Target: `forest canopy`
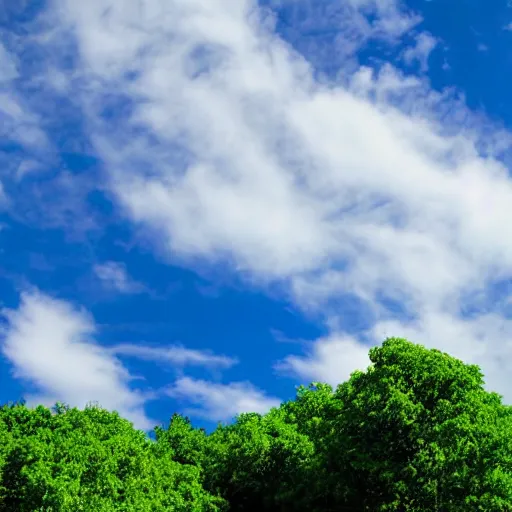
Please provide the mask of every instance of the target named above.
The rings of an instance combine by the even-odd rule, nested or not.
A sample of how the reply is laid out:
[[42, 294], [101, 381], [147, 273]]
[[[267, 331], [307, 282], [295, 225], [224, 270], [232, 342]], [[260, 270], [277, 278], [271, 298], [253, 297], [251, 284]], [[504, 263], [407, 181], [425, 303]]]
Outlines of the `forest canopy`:
[[81, 410], [58, 403], [52, 410], [41, 406], [31, 409], [23, 403], [5, 404], [0, 409], [0, 512], [105, 512], [116, 511], [165, 512], [269, 511], [282, 512], [386, 511], [512, 511], [512, 407], [503, 404], [500, 395], [485, 390], [483, 375], [478, 366], [467, 364], [437, 350], [430, 350], [400, 338], [389, 338], [370, 351], [371, 364], [366, 371], [357, 371], [335, 389], [323, 382], [298, 387], [295, 398], [264, 414], [248, 413], [238, 415], [230, 425], [219, 425], [211, 434], [194, 427], [188, 418], [174, 413], [167, 428], [155, 427], [155, 441], [117, 414], [93, 404]]

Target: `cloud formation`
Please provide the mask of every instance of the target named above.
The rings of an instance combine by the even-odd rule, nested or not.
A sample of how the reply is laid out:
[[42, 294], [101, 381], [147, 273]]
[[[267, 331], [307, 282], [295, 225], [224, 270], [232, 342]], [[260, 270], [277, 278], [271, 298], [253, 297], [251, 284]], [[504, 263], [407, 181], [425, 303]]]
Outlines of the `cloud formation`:
[[101, 264], [97, 264], [92, 268], [97, 277], [103, 282], [106, 287], [125, 294], [140, 293], [144, 291], [145, 289], [144, 285], [133, 280], [127, 273], [126, 267], [123, 263], [112, 261], [108, 261]]
[[176, 345], [167, 347], [157, 346], [159, 347], [141, 346], [126, 344], [120, 344], [108, 349], [113, 353], [120, 355], [129, 356], [150, 361], [169, 362], [178, 367], [189, 366], [200, 366], [212, 368], [230, 368], [238, 362], [235, 358], [224, 356], [215, 355], [208, 351], [195, 350]]
[[[147, 401], [159, 397], [163, 391], [153, 392], [142, 392], [131, 388], [130, 381], [141, 378], [131, 375], [116, 356], [129, 356], [146, 360], [169, 363], [176, 367], [197, 366], [218, 369], [227, 369], [237, 363], [237, 359], [216, 355], [208, 351], [191, 350], [181, 346], [153, 347], [122, 344], [112, 347], [102, 347], [94, 339], [97, 331], [93, 318], [85, 311], [74, 308], [70, 303], [52, 298], [38, 291], [22, 294], [20, 306], [16, 309], [8, 309], [1, 311], [7, 325], [0, 332], [2, 353], [13, 366], [13, 376], [23, 380], [38, 391], [25, 397], [29, 407], [41, 404], [52, 407], [58, 400], [80, 408], [92, 401], [110, 410], [115, 410], [134, 423], [135, 427], [145, 430], [153, 428], [156, 422], [146, 416], [144, 406]], [[202, 405], [204, 416], [215, 421], [226, 418], [238, 412], [247, 411], [253, 406], [260, 410], [275, 403], [275, 399], [268, 397], [248, 384], [235, 383], [224, 385], [193, 380], [187, 377], [178, 380], [168, 393], [179, 398], [189, 397], [192, 403]]]
[[262, 414], [267, 412], [273, 407], [279, 406], [281, 399], [267, 396], [264, 392], [259, 390], [249, 383], [243, 382], [236, 382], [228, 384], [222, 384], [184, 377], [177, 380], [174, 386], [170, 387], [167, 392], [169, 396], [192, 404], [197, 407], [184, 409], [186, 414], [202, 417], [214, 421], [230, 421], [238, 414], [245, 412], [254, 412]]
[[42, 404], [52, 407], [58, 400], [83, 409], [88, 402], [98, 401], [106, 409], [115, 410], [134, 423], [135, 427], [146, 430], [154, 427], [154, 422], [146, 416], [142, 405], [152, 396], [132, 389], [129, 384], [133, 378], [118, 360], [95, 342], [94, 337], [96, 330], [93, 319], [86, 312], [76, 309], [67, 302], [55, 299], [39, 292], [23, 293], [19, 308], [1, 311], [8, 324], [2, 331], [2, 353], [14, 367], [14, 377], [22, 379], [34, 386], [37, 392], [26, 397], [28, 407]]
[[417, 61], [422, 72], [428, 71], [428, 61], [431, 53], [439, 42], [431, 34], [425, 33], [420, 33], [416, 38], [415, 46], [406, 49], [403, 54], [404, 61], [409, 65]]
[[[300, 308], [325, 312], [327, 322], [335, 326], [341, 313], [331, 306], [341, 294], [354, 296], [366, 303], [374, 316], [369, 331], [353, 338], [335, 330], [331, 337], [319, 339], [306, 356], [291, 355], [282, 365], [304, 378], [341, 380], [364, 359], [368, 340], [380, 343], [383, 331], [449, 351], [481, 365], [496, 390], [507, 394], [512, 358], [502, 356], [511, 339], [508, 321], [499, 309], [468, 318], [463, 311], [469, 300], [512, 275], [512, 240], [502, 234], [512, 218], [512, 185], [501, 156], [510, 148], [510, 135], [468, 110], [457, 92], [432, 90], [426, 80], [402, 73], [388, 62], [374, 69], [358, 64], [355, 52], [373, 37], [393, 44], [419, 20], [393, 0], [347, 1], [355, 26], [338, 25], [340, 46], [349, 45], [336, 79], [319, 81], [315, 73], [314, 47], [306, 59], [274, 31], [275, 17], [252, 1], [210, 0], [117, 2], [58, 0], [48, 14], [60, 31], [72, 36], [80, 54], [76, 71], [83, 83], [78, 96], [84, 107], [88, 132], [106, 168], [105, 181], [125, 217], [150, 233], [155, 250], [188, 265], [226, 263], [260, 285], [274, 282], [285, 283], [291, 298]], [[225, 407], [206, 404], [207, 383], [186, 379], [177, 383], [173, 393], [204, 403], [211, 416]], [[432, 36], [419, 33], [416, 46], [405, 52], [404, 59], [418, 59], [425, 69]], [[104, 113], [115, 99], [125, 107], [114, 120]], [[226, 389], [241, 394], [247, 388], [221, 388], [211, 403], [223, 403]], [[309, 10], [326, 9], [326, 2], [304, 3]], [[268, 400], [255, 393], [254, 404]], [[267, 2], [270, 7], [279, 8], [283, 3]]]

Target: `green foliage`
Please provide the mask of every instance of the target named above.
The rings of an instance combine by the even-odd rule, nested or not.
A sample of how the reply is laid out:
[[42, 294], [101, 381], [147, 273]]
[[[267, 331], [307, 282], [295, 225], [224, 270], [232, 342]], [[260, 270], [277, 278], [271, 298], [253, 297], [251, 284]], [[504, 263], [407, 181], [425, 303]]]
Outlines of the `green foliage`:
[[363, 510], [455, 511], [476, 510], [512, 510], [512, 471], [509, 439], [510, 433], [509, 409], [503, 406], [499, 395], [484, 391], [482, 374], [476, 366], [468, 365], [436, 350], [428, 350], [402, 339], [390, 338], [383, 345], [370, 351], [371, 366], [367, 372], [355, 372], [349, 381], [337, 387], [336, 396], [343, 404], [342, 412], [332, 423], [334, 428], [324, 454], [334, 488], [336, 501]]
[[172, 457], [173, 460], [181, 464], [195, 465], [200, 468], [204, 455], [205, 444], [207, 439], [204, 430], [195, 429], [188, 418], [175, 413], [172, 417], [167, 431], [160, 427], [155, 427], [155, 431], [158, 449], [166, 452], [166, 455]]
[[265, 512], [404, 511], [413, 512], [512, 511], [512, 408], [502, 404], [499, 395], [484, 390], [481, 370], [440, 352], [415, 345], [403, 339], [391, 338], [370, 351], [371, 367], [355, 373], [335, 389], [321, 382], [297, 388], [296, 398], [263, 415], [252, 413], [240, 414], [231, 425], [220, 425], [210, 434], [195, 428], [184, 416], [173, 415], [167, 428], [155, 427], [156, 441], [151, 441], [119, 415], [91, 405], [81, 411], [59, 403], [51, 410], [41, 406], [31, 410], [21, 403], [0, 407], [0, 512], [109, 512], [114, 511], [239, 512], [252, 511]]
[[204, 464], [205, 470], [205, 487], [212, 492], [221, 494], [231, 505], [232, 509], [241, 511], [252, 510], [268, 511], [279, 510], [294, 510], [293, 505], [304, 497], [311, 461], [314, 455], [314, 445], [308, 437], [299, 433], [294, 425], [286, 422], [284, 413], [279, 409], [274, 409], [264, 416], [255, 413], [241, 414], [233, 425], [220, 427], [209, 437], [208, 456]]
[[18, 512], [47, 511], [71, 512], [86, 511], [104, 512], [117, 511], [217, 511], [221, 502], [206, 493], [201, 486], [197, 468], [181, 465], [170, 458], [158, 457], [156, 448], [143, 433], [134, 429], [128, 421], [98, 407], [88, 407], [83, 411], [60, 406], [55, 408], [56, 415], [41, 406], [33, 410], [17, 405], [13, 407], [3, 407], [0, 412], [3, 437], [7, 435], [9, 440], [4, 457], [0, 510]]

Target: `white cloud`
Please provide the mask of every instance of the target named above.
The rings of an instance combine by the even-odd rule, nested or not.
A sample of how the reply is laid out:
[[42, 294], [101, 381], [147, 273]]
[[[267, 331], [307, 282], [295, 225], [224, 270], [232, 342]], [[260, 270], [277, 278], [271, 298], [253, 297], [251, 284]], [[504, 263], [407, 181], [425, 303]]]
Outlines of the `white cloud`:
[[215, 355], [210, 352], [190, 349], [181, 346], [159, 347], [140, 346], [127, 344], [121, 344], [109, 349], [112, 352], [119, 355], [131, 356], [142, 359], [152, 361], [169, 362], [176, 366], [184, 366], [189, 365], [210, 367], [213, 368], [229, 368], [238, 363], [236, 359], [225, 356]]
[[133, 280], [128, 274], [125, 266], [123, 263], [112, 261], [108, 261], [101, 264], [97, 264], [92, 268], [97, 277], [103, 282], [106, 287], [113, 289], [119, 292], [128, 294], [135, 293], [139, 293], [145, 290], [145, 286], [140, 283]]
[[416, 37], [416, 44], [414, 47], [410, 47], [405, 50], [403, 54], [404, 61], [408, 64], [418, 61], [422, 72], [428, 71], [428, 61], [431, 53], [439, 42], [430, 34], [422, 32]]
[[[378, 301], [382, 294], [400, 302], [416, 317], [415, 340], [434, 336], [437, 348], [454, 347], [446, 333], [465, 333], [476, 321], [460, 319], [460, 296], [512, 275], [512, 239], [503, 234], [512, 219], [512, 185], [506, 168], [495, 158], [498, 150], [509, 146], [510, 134], [497, 131], [467, 110], [456, 94], [433, 92], [425, 81], [405, 76], [387, 64], [378, 74], [362, 67], [344, 83], [325, 85], [316, 84], [312, 67], [259, 20], [255, 2], [218, 0], [116, 2], [60, 0], [60, 20], [74, 29], [92, 95], [86, 100], [90, 133], [108, 168], [108, 183], [126, 214], [153, 234], [155, 245], [166, 248], [170, 256], [194, 263], [199, 256], [212, 263], [228, 260], [237, 269], [262, 282], [278, 280], [287, 282], [298, 305], [320, 309], [340, 293], [353, 293], [366, 300], [376, 314], [375, 322], [395, 321], [396, 337], [405, 330], [393, 311]], [[468, 360], [477, 357], [491, 365], [497, 388], [508, 388], [508, 360], [499, 357], [509, 336], [494, 328], [503, 320], [486, 316], [490, 334], [482, 346], [456, 341]], [[111, 124], [98, 116], [105, 93], [121, 93], [135, 100], [132, 118]], [[399, 12], [396, 1], [374, 1], [373, 6], [383, 32], [402, 33], [404, 28], [382, 13]], [[340, 344], [321, 341], [309, 360], [316, 375], [326, 361], [325, 374], [334, 379], [327, 348], [338, 354]], [[305, 360], [289, 359], [306, 376]], [[431, 318], [442, 318], [442, 327], [433, 328]]]
[[17, 309], [1, 311], [7, 322], [7, 327], [2, 332], [1, 351], [14, 367], [14, 377], [26, 380], [36, 387], [37, 393], [27, 397], [27, 404], [32, 407], [40, 403], [51, 407], [58, 400], [83, 409], [88, 402], [96, 401], [109, 410], [116, 410], [124, 417], [133, 422], [136, 427], [145, 430], [153, 428], [154, 424], [144, 413], [143, 404], [150, 397], [129, 388], [129, 381], [133, 378], [117, 359], [108, 353], [94, 342], [95, 327], [93, 320], [86, 312], [74, 309], [70, 304], [49, 297], [38, 292], [24, 293], [21, 297], [21, 303]]
[[267, 412], [273, 407], [278, 407], [281, 401], [277, 398], [267, 396], [249, 383], [240, 382], [221, 384], [185, 377], [176, 381], [174, 386], [167, 391], [170, 397], [184, 400], [199, 407], [185, 409], [185, 414], [203, 417], [212, 421], [230, 421], [235, 415], [245, 412], [254, 412], [262, 414]]
[[365, 370], [370, 363], [368, 355], [369, 348], [363, 345], [352, 337], [340, 335], [334, 335], [317, 340], [310, 349], [310, 353], [303, 357], [290, 355], [283, 361], [277, 364], [275, 368], [280, 372], [297, 376], [307, 383], [320, 381], [334, 386], [348, 379], [351, 373], [356, 370]]

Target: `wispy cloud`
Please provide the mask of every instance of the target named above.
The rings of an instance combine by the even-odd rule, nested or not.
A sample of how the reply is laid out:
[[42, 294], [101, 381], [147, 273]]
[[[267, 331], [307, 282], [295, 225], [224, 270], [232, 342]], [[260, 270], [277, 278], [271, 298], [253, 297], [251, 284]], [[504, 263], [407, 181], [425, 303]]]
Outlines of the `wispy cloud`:
[[12, 82], [20, 76], [18, 69], [17, 58], [0, 41], [0, 132], [2, 138], [19, 143], [27, 150], [37, 154], [49, 149], [49, 142], [47, 137], [40, 125], [40, 121], [37, 116], [23, 100], [17, 92]]
[[27, 404], [32, 407], [40, 403], [51, 407], [57, 400], [82, 408], [90, 401], [97, 401], [105, 408], [115, 410], [134, 423], [136, 427], [146, 430], [154, 427], [154, 423], [145, 415], [143, 404], [152, 396], [131, 389], [129, 383], [133, 378], [120, 362], [94, 341], [95, 327], [93, 319], [86, 312], [73, 308], [69, 303], [54, 299], [37, 291], [22, 294], [19, 308], [10, 310], [3, 310], [2, 314], [7, 321], [7, 325], [1, 332], [1, 348], [3, 354], [13, 366], [15, 377], [23, 379], [39, 391], [27, 397]]
[[0, 181], [0, 211], [7, 203], [7, 196], [4, 190], [2, 183]]
[[10, 82], [12, 80], [18, 77], [18, 72], [15, 60], [9, 51], [5, 47], [1, 42], [0, 44], [0, 83]]
[[175, 366], [201, 366], [215, 368], [229, 368], [238, 363], [238, 359], [213, 354], [209, 351], [204, 351], [189, 349], [182, 346], [154, 347], [140, 345], [120, 344], [110, 348], [109, 351], [119, 355], [130, 356], [150, 361], [169, 362]]
[[262, 414], [279, 405], [281, 401], [277, 398], [267, 396], [264, 392], [259, 390], [249, 383], [240, 382], [221, 384], [185, 377], [178, 380], [167, 392], [170, 397], [184, 400], [197, 406], [193, 408], [187, 408], [184, 413], [204, 418], [214, 421], [231, 421], [235, 415], [245, 412], [254, 412]]
[[[393, 45], [399, 42], [401, 36], [407, 33], [421, 21], [421, 17], [409, 11], [395, 1], [356, 0], [344, 1], [320, 0], [265, 0], [259, 3], [279, 11], [283, 9], [286, 13], [286, 21], [281, 28], [282, 33], [292, 37], [294, 46], [310, 61], [320, 68], [326, 68], [335, 73], [341, 68], [348, 65], [349, 68], [357, 64], [359, 51], [370, 41], [378, 41]], [[285, 17], [279, 16], [280, 21]]]
[[[67, 164], [66, 155], [87, 153], [86, 139], [77, 140], [80, 125], [78, 105], [74, 101], [79, 89], [72, 89], [72, 73], [67, 73], [64, 88], [58, 88], [57, 82], [62, 81], [62, 72], [54, 67], [53, 59], [63, 51], [46, 52], [43, 46], [50, 42], [45, 26], [35, 22], [31, 17], [39, 8], [29, 13], [25, 4], [20, 4], [11, 14], [0, 35], [0, 136], [2, 143], [0, 150], [1, 182], [8, 201], [5, 206], [10, 216], [21, 222], [38, 228], [57, 227], [66, 229], [70, 237], [81, 235], [94, 227], [95, 216], [87, 207], [92, 171], [85, 176], [77, 176]], [[77, 111], [72, 118], [70, 105], [75, 105]], [[29, 16], [18, 16], [21, 12]]]
[[407, 48], [403, 53], [403, 59], [409, 65], [416, 61], [419, 63], [420, 69], [423, 72], [428, 71], [428, 61], [431, 53], [438, 44], [438, 40], [428, 33], [422, 32], [416, 38], [415, 46]]
[[108, 261], [101, 264], [98, 264], [93, 267], [93, 270], [96, 275], [103, 283], [105, 287], [112, 289], [121, 293], [130, 294], [145, 292], [146, 288], [143, 284], [134, 280], [129, 276], [125, 266], [122, 262]]

